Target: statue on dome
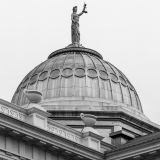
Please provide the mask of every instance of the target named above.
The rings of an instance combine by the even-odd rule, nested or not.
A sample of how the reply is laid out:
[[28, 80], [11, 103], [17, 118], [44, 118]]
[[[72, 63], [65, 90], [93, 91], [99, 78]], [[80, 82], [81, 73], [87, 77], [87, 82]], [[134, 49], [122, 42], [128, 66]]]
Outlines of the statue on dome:
[[73, 7], [73, 12], [71, 16], [72, 23], [71, 28], [71, 34], [72, 40], [72, 44], [79, 44], [80, 42], [80, 38], [79, 23], [79, 18], [83, 13], [87, 13], [87, 11], [85, 11], [86, 7], [86, 4], [84, 3], [83, 9], [81, 13], [77, 14], [77, 6]]

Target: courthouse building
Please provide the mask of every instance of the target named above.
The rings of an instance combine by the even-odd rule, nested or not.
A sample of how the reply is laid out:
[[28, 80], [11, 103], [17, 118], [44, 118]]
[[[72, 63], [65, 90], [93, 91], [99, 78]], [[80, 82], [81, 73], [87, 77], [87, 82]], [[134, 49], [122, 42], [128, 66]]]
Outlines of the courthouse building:
[[[15, 92], [11, 102], [0, 99], [0, 160], [90, 160], [160, 160], [160, 126], [151, 121], [144, 115], [142, 106], [137, 92], [129, 80], [120, 70], [110, 63], [103, 59], [102, 55], [98, 52], [92, 49], [87, 48], [73, 42], [72, 44], [64, 48], [55, 51], [48, 56], [47, 60], [38, 65], [25, 76]], [[38, 102], [29, 100], [28, 95], [30, 90], [38, 94], [42, 93], [42, 100]], [[90, 121], [94, 121], [95, 125], [89, 125]], [[34, 99], [32, 93], [30, 99]]]

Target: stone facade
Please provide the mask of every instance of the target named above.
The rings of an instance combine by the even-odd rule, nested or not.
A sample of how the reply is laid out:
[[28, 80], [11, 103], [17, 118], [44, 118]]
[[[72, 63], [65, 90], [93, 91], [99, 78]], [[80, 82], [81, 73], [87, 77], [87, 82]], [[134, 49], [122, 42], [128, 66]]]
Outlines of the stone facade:
[[[126, 143], [118, 146], [117, 147], [108, 143], [101, 141], [97, 147], [96, 146], [99, 139], [102, 139], [102, 137], [91, 132], [83, 134], [83, 133], [75, 130], [62, 124], [52, 120], [53, 119], [48, 119], [49, 113], [45, 112], [39, 108], [34, 105], [24, 109], [3, 100], [0, 100], [0, 159], [7, 160], [15, 160], [13, 159], [22, 160], [69, 160], [67, 159], [78, 160], [82, 159], [91, 160], [126, 160], [131, 159], [156, 160], [160, 159], [160, 132], [158, 132], [143, 136], [138, 138], [132, 137], [132, 139]], [[31, 115], [36, 112], [37, 118], [41, 117], [41, 118], [45, 117], [47, 118], [47, 125], [47, 129], [45, 126], [41, 125], [42, 121], [37, 121], [34, 124]], [[123, 129], [120, 126], [114, 129], [116, 132]], [[126, 139], [126, 136], [131, 136], [124, 133], [120, 134]], [[110, 136], [114, 139], [114, 135]], [[89, 141], [93, 139], [93, 143]], [[101, 148], [99, 150], [98, 146]]]
[[[77, 47], [70, 45], [68, 47], [56, 51], [50, 54], [47, 60], [36, 67], [32, 71], [27, 74], [18, 87], [14, 95], [11, 103], [0, 99], [0, 160], [71, 160], [128, 160], [132, 159], [151, 160], [160, 160], [160, 126], [150, 121], [143, 113], [142, 107], [137, 92], [126, 76], [114, 66], [108, 62], [104, 60], [101, 54], [91, 49], [85, 48], [81, 45]], [[29, 102], [24, 93], [26, 89], [38, 92], [39, 90], [44, 98], [39, 103]], [[97, 122], [94, 126], [90, 127], [85, 126], [80, 116], [80, 112], [97, 118]]]
[[136, 137], [151, 133], [159, 130], [160, 126], [153, 123], [143, 114], [143, 112], [139, 97], [135, 89], [126, 76], [114, 66], [108, 62], [104, 60], [100, 53], [91, 49], [80, 47], [68, 47], [56, 51], [50, 54], [47, 60], [36, 67], [29, 73], [27, 74], [18, 87], [12, 99], [12, 103], [25, 108], [29, 103], [23, 91], [26, 89], [31, 90], [37, 90], [43, 93], [43, 99], [39, 104], [46, 110], [51, 113], [50, 118], [62, 124], [73, 128], [78, 131], [82, 131], [84, 125], [80, 118], [80, 113], [91, 114], [97, 116], [97, 123], [94, 128], [104, 137], [103, 141], [114, 145], [114, 140], [109, 135], [109, 134], [118, 130], [123, 130], [131, 134]]

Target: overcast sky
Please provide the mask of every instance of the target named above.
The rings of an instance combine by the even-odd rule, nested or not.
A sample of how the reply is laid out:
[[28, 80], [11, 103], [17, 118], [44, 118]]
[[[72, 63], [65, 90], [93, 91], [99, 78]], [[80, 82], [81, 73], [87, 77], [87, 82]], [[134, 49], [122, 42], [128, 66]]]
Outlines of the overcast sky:
[[[101, 53], [104, 59], [112, 64], [122, 71], [128, 78], [135, 88], [140, 98], [145, 115], [151, 119], [155, 123], [160, 124], [160, 0], [90, 0], [86, 0], [88, 14], [85, 14], [80, 17], [81, 44], [87, 48], [91, 48]], [[79, 0], [0, 0], [0, 98], [10, 101], [17, 87], [27, 73], [40, 63], [47, 59], [48, 55], [55, 50], [65, 47], [71, 43], [71, 15], [73, 6], [78, 6], [78, 12], [81, 12], [84, 2], [85, 1]]]

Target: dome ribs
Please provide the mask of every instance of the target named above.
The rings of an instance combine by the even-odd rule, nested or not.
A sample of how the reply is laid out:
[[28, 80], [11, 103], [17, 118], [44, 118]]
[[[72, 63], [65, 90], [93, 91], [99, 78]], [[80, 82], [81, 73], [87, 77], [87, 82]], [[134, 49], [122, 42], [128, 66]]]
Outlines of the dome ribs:
[[[23, 93], [24, 88], [29, 89], [36, 89], [43, 92], [44, 101], [48, 101], [53, 104], [57, 101], [57, 107], [63, 103], [60, 99], [76, 98], [80, 99], [80, 104], [89, 99], [90, 103], [86, 102], [86, 108], [89, 104], [92, 111], [94, 105], [101, 106], [116, 104], [122, 105], [140, 111], [138, 112], [143, 112], [139, 98], [134, 88], [125, 75], [113, 65], [106, 61], [104, 61], [99, 53], [90, 49], [77, 47], [78, 48], [64, 48], [51, 53], [47, 60], [43, 62], [27, 74], [16, 91], [12, 99], [13, 103], [21, 106], [28, 103]], [[69, 103], [72, 103], [71, 99]], [[59, 100], [56, 100], [58, 97]]]

